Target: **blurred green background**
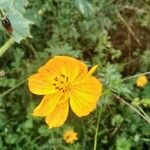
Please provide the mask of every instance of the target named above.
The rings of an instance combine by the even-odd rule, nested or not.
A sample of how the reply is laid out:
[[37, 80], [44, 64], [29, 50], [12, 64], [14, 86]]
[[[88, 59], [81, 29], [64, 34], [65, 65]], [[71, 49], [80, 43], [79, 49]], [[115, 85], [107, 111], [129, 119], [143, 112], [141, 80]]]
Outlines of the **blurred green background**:
[[[24, 31], [23, 37], [16, 40], [23, 40], [19, 43], [14, 43], [0, 58], [0, 150], [88, 150], [92, 150], [94, 146], [95, 137], [97, 137], [96, 145], [98, 150], [146, 150], [150, 149], [150, 125], [135, 112], [115, 97], [112, 91], [131, 105], [140, 111], [142, 110], [148, 115], [150, 115], [150, 82], [142, 88], [136, 87], [136, 77], [129, 80], [121, 80], [142, 72], [148, 72], [150, 68], [150, 0], [38, 0], [11, 0], [16, 10], [25, 18], [31, 21], [30, 30], [31, 38], [24, 39], [24, 37], [29, 36], [28, 29]], [[32, 117], [31, 113], [35, 107], [40, 101], [42, 97], [31, 94], [28, 88], [26, 78], [37, 71], [37, 69], [55, 55], [66, 55], [81, 59], [90, 67], [98, 63], [99, 65], [96, 75], [103, 83], [103, 95], [96, 110], [87, 117], [77, 118], [71, 111], [66, 123], [62, 127], [54, 129], [48, 129], [48, 126], [45, 124], [44, 119]], [[65, 143], [63, 139], [63, 134], [67, 128], [72, 128], [78, 133], [78, 140], [70, 145]], [[0, 43], [1, 47], [7, 42], [9, 36], [1, 25], [0, 36]], [[19, 22], [16, 27], [22, 29], [27, 21], [19, 20], [10, 17], [14, 29], [15, 27], [15, 22]], [[12, 11], [7, 10], [6, 14], [10, 15]], [[0, 9], [4, 9], [1, 5]], [[150, 76], [147, 74], [148, 80]], [[95, 135], [97, 129], [97, 135]]]

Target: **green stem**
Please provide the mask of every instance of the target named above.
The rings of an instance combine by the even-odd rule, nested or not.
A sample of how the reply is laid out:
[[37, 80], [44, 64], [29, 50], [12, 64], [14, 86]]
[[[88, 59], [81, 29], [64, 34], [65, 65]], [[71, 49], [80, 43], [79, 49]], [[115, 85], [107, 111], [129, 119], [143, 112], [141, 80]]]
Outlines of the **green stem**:
[[[51, 129], [51, 134], [52, 140], [56, 139], [54, 138], [53, 129]], [[57, 147], [53, 146], [53, 150], [56, 150], [56, 148]]]
[[148, 138], [149, 139], [145, 138], [138, 138], [141, 140], [145, 142], [150, 142], [150, 139]]
[[118, 15], [118, 17], [121, 21], [127, 28], [129, 32], [133, 37], [135, 40], [139, 45], [140, 47], [141, 45], [140, 41], [132, 29], [129, 25], [128, 23], [123, 17], [120, 13], [116, 14]]
[[97, 139], [99, 126], [100, 119], [101, 113], [101, 109], [100, 107], [99, 112], [97, 122], [97, 124], [95, 134], [94, 142], [94, 146], [93, 150], [96, 150], [97, 146]]
[[143, 113], [143, 116], [144, 114], [147, 119], [147, 121], [148, 119], [150, 123], [150, 118], [144, 111], [140, 106], [137, 106], [139, 110]]
[[140, 76], [141, 75], [146, 75], [150, 74], [150, 70], [149, 72], [146, 72], [135, 75], [122, 79], [122, 81], [124, 81], [132, 79]]
[[17, 88], [24, 83], [27, 79], [23, 79], [25, 80], [20, 81], [18, 84], [4, 92], [4, 93], [0, 95], [0, 98], [8, 94], [12, 91]]
[[35, 49], [32, 44], [33, 43], [30, 43], [26, 38], [25, 40], [25, 45], [29, 48], [30, 48], [34, 55], [37, 56], [36, 50]]
[[0, 57], [12, 46], [15, 42], [13, 38], [11, 37], [0, 49]]
[[114, 93], [113, 92], [113, 96], [117, 98], [117, 99], [121, 101], [128, 106], [130, 107], [128, 108], [130, 108], [140, 116], [148, 123], [150, 124], [150, 122], [149, 118], [148, 118], [138, 110], [127, 102], [120, 97]]

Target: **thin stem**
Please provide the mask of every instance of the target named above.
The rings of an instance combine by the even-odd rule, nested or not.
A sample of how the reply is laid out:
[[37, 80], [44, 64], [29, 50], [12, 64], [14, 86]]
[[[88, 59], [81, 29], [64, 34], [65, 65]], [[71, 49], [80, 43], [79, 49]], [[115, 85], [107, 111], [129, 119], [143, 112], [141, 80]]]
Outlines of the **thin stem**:
[[129, 10], [133, 10], [137, 12], [144, 13], [148, 13], [146, 10], [139, 8], [136, 7], [131, 5], [125, 5], [122, 7]]
[[146, 142], [150, 142], [150, 141], [149, 137], [148, 139], [144, 138], [138, 138], [141, 140]]
[[25, 79], [21, 81], [17, 84], [3, 93], [3, 94], [0, 95], [0, 98], [8, 94], [12, 91], [17, 88], [21, 85], [27, 80]]
[[96, 150], [97, 146], [97, 139], [99, 127], [100, 118], [101, 114], [101, 109], [100, 107], [99, 112], [97, 122], [95, 134], [94, 142], [94, 146], [93, 150]]
[[135, 34], [131, 27], [130, 27], [126, 21], [120, 13], [118, 13], [118, 17], [127, 28], [128, 30], [135, 40], [139, 45], [140, 47], [141, 45], [140, 40], [138, 38]]
[[124, 81], [132, 79], [140, 76], [141, 75], [146, 75], [150, 74], [150, 70], [149, 72], [146, 72], [135, 75], [122, 79], [122, 81]]
[[[54, 137], [53, 130], [51, 130], [51, 136], [54, 141]], [[53, 146], [53, 150], [56, 150], [56, 148], [57, 147]]]
[[146, 118], [150, 121], [150, 118], [144, 111], [140, 106], [137, 106], [140, 111], [144, 114]]
[[108, 89], [106, 90], [103, 92], [102, 91], [102, 96], [108, 95], [106, 94], [112, 91], [109, 89]]
[[25, 45], [29, 48], [30, 48], [34, 55], [37, 56], [37, 55], [36, 51], [31, 42], [29, 42], [26, 38], [25, 41]]
[[114, 97], [115, 97], [121, 101], [128, 106], [139, 115], [148, 123], [150, 124], [150, 120], [146, 117], [139, 111], [134, 107], [120, 97], [114, 93], [113, 92]]
[[149, 9], [150, 7], [150, 5], [143, 1], [144, 0], [138, 0], [143, 4]]
[[12, 46], [15, 42], [13, 38], [11, 37], [0, 49], [0, 57]]

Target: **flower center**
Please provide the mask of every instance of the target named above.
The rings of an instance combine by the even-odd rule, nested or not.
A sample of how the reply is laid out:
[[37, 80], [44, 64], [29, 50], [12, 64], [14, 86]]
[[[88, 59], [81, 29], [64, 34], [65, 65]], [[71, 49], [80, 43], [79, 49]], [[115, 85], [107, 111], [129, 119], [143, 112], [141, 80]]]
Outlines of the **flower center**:
[[68, 78], [69, 77], [63, 74], [59, 74], [61, 75], [56, 76], [54, 79], [53, 85], [55, 89], [59, 90], [60, 91], [66, 92], [70, 91], [70, 83]]

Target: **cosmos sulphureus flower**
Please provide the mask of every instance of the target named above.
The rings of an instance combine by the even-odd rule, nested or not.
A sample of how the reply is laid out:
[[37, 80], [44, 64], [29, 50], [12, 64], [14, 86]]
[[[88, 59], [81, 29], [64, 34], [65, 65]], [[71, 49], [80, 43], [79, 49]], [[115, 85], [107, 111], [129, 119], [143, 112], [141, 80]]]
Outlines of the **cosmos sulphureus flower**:
[[79, 117], [86, 116], [95, 109], [98, 101], [101, 94], [102, 88], [102, 84], [99, 80], [92, 76], [92, 73], [97, 69], [97, 65], [93, 67], [88, 71], [86, 64], [74, 58], [66, 56], [56, 56], [51, 59], [43, 66], [39, 68], [38, 73], [33, 75], [28, 78], [28, 83], [30, 91], [35, 94], [40, 95], [45, 95], [42, 100], [40, 104], [34, 109], [33, 114], [34, 116], [45, 117], [46, 122], [50, 128], [57, 127], [63, 125], [67, 118], [69, 109], [69, 106], [75, 114]]

